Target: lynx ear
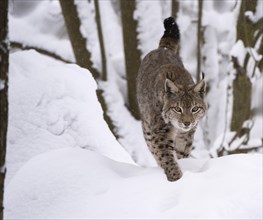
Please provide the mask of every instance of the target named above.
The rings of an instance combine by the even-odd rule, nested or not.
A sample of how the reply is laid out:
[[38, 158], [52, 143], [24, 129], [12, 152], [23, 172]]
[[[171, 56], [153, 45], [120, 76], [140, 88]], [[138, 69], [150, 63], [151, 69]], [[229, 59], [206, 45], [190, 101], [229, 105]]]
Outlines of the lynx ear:
[[166, 93], [170, 93], [174, 94], [178, 92], [179, 92], [179, 88], [169, 79], [166, 78], [165, 83], [165, 91]]
[[203, 99], [205, 94], [206, 88], [206, 84], [204, 78], [204, 73], [202, 73], [202, 80], [201, 80], [194, 86], [193, 91], [200, 94]]

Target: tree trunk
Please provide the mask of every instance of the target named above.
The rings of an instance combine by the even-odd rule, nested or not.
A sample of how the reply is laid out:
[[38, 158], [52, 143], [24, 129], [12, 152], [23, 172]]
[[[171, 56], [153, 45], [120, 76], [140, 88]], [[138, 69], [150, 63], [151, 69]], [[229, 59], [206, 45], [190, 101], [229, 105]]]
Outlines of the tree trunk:
[[56, 53], [49, 51], [45, 49], [40, 48], [33, 46], [29, 46], [25, 45], [22, 43], [17, 42], [15, 41], [11, 41], [10, 44], [11, 49], [15, 48], [16, 49], [27, 50], [31, 50], [31, 49], [35, 50], [40, 53], [44, 55], [49, 56], [60, 61], [67, 63], [73, 63], [70, 61], [65, 59], [59, 55], [56, 54]]
[[[258, 32], [260, 33], [262, 38], [261, 38], [261, 41], [260, 46], [258, 50], [258, 53], [262, 55], [263, 57], [263, 37], [262, 37], [263, 35], [263, 25], [262, 23], [261, 30]], [[260, 71], [263, 72], [263, 60], [262, 58], [259, 62], [258, 66], [259, 64], [259, 67]]]
[[8, 74], [9, 54], [8, 41], [7, 37], [8, 29], [8, 0], [1, 0], [0, 3], [0, 188], [1, 186], [0, 193], [0, 219], [3, 219], [3, 203], [4, 189], [5, 171], [6, 173], [5, 164], [6, 149], [7, 139], [8, 115]]
[[120, 138], [119, 137], [118, 133], [114, 124], [109, 115], [107, 114], [108, 110], [107, 104], [104, 98], [103, 94], [103, 90], [99, 89], [98, 88], [96, 92], [98, 100], [100, 103], [103, 110], [103, 115], [104, 119], [109, 127], [110, 131], [112, 132], [116, 139]]
[[178, 16], [177, 15], [179, 11], [179, 0], [172, 0], [171, 10], [172, 9], [171, 11], [172, 17], [176, 18], [175, 19], [176, 21]]
[[[179, 4], [180, 6], [179, 0], [172, 0], [171, 5], [171, 13], [173, 18], [174, 16], [175, 20], [176, 21], [177, 21], [179, 9]], [[177, 50], [177, 54], [180, 54], [180, 44]]]
[[[232, 57], [233, 66], [236, 71], [236, 77], [233, 82], [233, 108], [231, 123], [231, 131], [236, 131], [239, 137], [244, 135], [244, 129], [242, 128], [243, 122], [251, 118], [251, 103], [252, 85], [250, 79], [247, 75], [247, 66], [251, 55], [247, 52], [244, 62], [243, 66], [239, 63], [236, 57]], [[244, 44], [245, 47], [252, 47], [256, 44], [254, 35], [257, 29], [256, 28], [257, 26], [252, 23], [245, 14], [246, 11], [250, 11], [255, 12], [257, 4], [257, 0], [241, 0], [240, 12], [238, 17], [237, 26], [237, 40], [241, 40]], [[250, 131], [246, 131], [247, 134]]]
[[236, 77], [233, 82], [233, 110], [231, 124], [231, 131], [236, 131], [238, 134], [238, 136], [242, 136], [244, 133], [242, 130], [242, 126], [244, 122], [245, 121], [249, 119], [251, 115], [251, 94], [252, 86], [250, 80], [246, 75], [246, 71], [243, 67], [242, 68], [238, 62], [237, 58], [233, 57], [232, 56], [232, 61], [236, 70]]
[[197, 81], [199, 81], [201, 77], [201, 69], [202, 55], [201, 51], [203, 40], [202, 22], [202, 16], [203, 4], [203, 0], [198, 0], [198, 16], [197, 33], [197, 71], [196, 75], [197, 77]]
[[123, 33], [124, 46], [125, 60], [126, 68], [126, 72], [128, 87], [128, 106], [130, 111], [135, 118], [138, 119], [140, 118], [139, 113], [136, 97], [136, 80], [137, 74], [141, 61], [140, 57], [141, 53], [138, 48], [137, 30], [138, 22], [134, 19], [133, 15], [136, 7], [136, 0], [121, 0], [120, 2]]
[[99, 40], [100, 46], [101, 55], [102, 65], [102, 80], [105, 81], [107, 80], [107, 65], [105, 51], [103, 36], [101, 21], [100, 16], [99, 2], [100, 1], [96, 0], [94, 1], [96, 16], [97, 27]]
[[242, 40], [244, 44], [245, 47], [253, 47], [254, 35], [255, 30], [254, 26], [250, 23], [247, 17], [245, 14], [246, 11], [252, 11], [254, 14], [255, 10], [256, 12], [257, 0], [242, 0], [241, 3], [240, 10], [237, 23], [237, 29], [236, 36], [237, 40]]
[[86, 40], [82, 35], [80, 31], [80, 24], [81, 26], [80, 20], [77, 13], [76, 5], [74, 4], [74, 0], [60, 0], [60, 3], [66, 26], [68, 33], [72, 46], [76, 60], [76, 62], [78, 65], [87, 69], [91, 72], [94, 78], [96, 79], [99, 77], [99, 73], [96, 69], [92, 67], [91, 55], [89, 51], [86, 48]]

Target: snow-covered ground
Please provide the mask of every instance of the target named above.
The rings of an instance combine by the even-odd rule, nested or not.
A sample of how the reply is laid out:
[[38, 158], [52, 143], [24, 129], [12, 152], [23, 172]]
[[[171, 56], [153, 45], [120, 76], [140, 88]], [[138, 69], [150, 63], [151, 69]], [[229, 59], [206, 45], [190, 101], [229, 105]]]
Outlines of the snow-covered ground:
[[102, 111], [95, 94], [96, 84], [89, 72], [75, 65], [61, 63], [31, 50], [32, 51], [18, 52], [10, 55], [10, 114], [7, 155], [7, 178], [5, 194], [5, 219], [50, 219], [125, 218], [210, 218], [262, 219], [262, 154], [228, 156], [216, 159], [186, 159], [179, 161], [184, 173], [183, 179], [173, 183], [168, 182], [161, 168], [144, 168], [134, 164], [129, 155], [114, 138], [103, 119]]
[[106, 123], [103, 118], [103, 112], [97, 98], [95, 91], [97, 87], [96, 83], [88, 71], [79, 67], [74, 64], [65, 64], [30, 50], [30, 51], [11, 53], [10, 60], [9, 112], [9, 122], [7, 156], [7, 183], [14, 174], [24, 163], [37, 154], [58, 148], [69, 147], [78, 147], [93, 150], [101, 153], [113, 159], [121, 161], [133, 162], [128, 153], [124, 150], [111, 133]]
[[262, 219], [262, 156], [258, 154], [252, 155], [237, 155], [227, 156], [215, 159], [205, 160], [186, 159], [179, 161], [185, 175], [177, 182], [169, 183], [160, 168], [144, 168], [111, 160], [101, 155], [91, 151], [77, 148], [67, 148], [48, 152], [35, 157], [24, 166], [11, 181], [6, 190], [5, 219], [133, 219], [137, 218], [158, 219], [168, 218], [173, 219]]

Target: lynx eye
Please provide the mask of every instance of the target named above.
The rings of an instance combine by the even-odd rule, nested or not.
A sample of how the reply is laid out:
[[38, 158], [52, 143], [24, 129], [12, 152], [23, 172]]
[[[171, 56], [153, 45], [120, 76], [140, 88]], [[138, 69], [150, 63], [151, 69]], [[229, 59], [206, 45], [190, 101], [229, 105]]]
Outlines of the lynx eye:
[[182, 109], [181, 108], [177, 106], [178, 107], [173, 107], [172, 110], [178, 113], [181, 113], [182, 111]]
[[200, 108], [196, 106], [192, 108], [192, 112], [195, 113], [200, 109]]

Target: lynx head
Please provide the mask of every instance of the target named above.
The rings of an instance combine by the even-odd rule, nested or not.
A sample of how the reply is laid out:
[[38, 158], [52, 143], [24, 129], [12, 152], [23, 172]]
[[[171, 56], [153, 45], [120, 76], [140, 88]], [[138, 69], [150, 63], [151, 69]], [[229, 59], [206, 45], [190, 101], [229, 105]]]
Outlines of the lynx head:
[[204, 78], [196, 84], [187, 86], [176, 85], [174, 82], [167, 78], [165, 81], [164, 90], [165, 91], [163, 103], [164, 103], [162, 111], [162, 116], [166, 123], [170, 123], [176, 128], [184, 132], [186, 132], [197, 126], [199, 121], [205, 114], [207, 108], [206, 104], [204, 100], [205, 92], [205, 83]]

